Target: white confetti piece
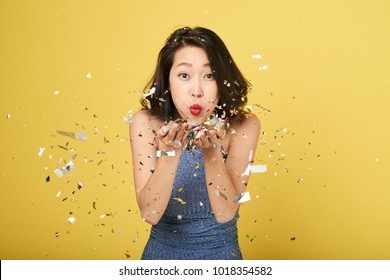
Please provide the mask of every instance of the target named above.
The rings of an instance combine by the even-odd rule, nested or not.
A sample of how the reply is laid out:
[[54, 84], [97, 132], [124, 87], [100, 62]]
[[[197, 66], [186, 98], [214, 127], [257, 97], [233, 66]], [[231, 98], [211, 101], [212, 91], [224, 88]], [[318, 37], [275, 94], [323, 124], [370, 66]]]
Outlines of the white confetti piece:
[[242, 203], [246, 202], [250, 200], [250, 193], [248, 192], [244, 192], [246, 193], [237, 194], [236, 196], [236, 200], [238, 203]]
[[74, 224], [75, 223], [77, 219], [74, 217], [72, 216], [68, 218], [68, 220], [70, 224]]
[[87, 73], [86, 78], [90, 79], [92, 77], [91, 73]]
[[88, 139], [86, 135], [83, 131], [81, 131], [76, 135], [76, 139], [82, 141], [87, 141]]
[[132, 113], [133, 110], [132, 109], [128, 111], [127, 115], [123, 116], [122, 119], [127, 122], [131, 123], [133, 122], [133, 118]]
[[59, 91], [57, 89], [55, 92], [54, 90], [54, 95], [59, 95]]
[[39, 147], [39, 149], [38, 156], [41, 157], [45, 149], [46, 148]]
[[268, 65], [262, 65], [264, 66], [260, 66], [259, 69], [261, 71], [263, 71], [268, 69]]
[[257, 165], [252, 165], [251, 168], [250, 167], [252, 173], [263, 173], [267, 171], [267, 164], [261, 164]]
[[56, 169], [54, 171], [57, 176], [57, 177], [61, 177], [66, 174], [72, 171], [75, 167], [75, 166], [72, 161], [69, 161], [67, 165], [63, 167], [59, 167]]
[[255, 55], [252, 55], [252, 59], [261, 59], [262, 58], [261, 55], [257, 54], [253, 54]]
[[7, 119], [10, 119], [11, 117], [10, 113], [9, 115], [8, 113], [6, 116]]
[[155, 93], [156, 89], [155, 87], [152, 87], [149, 91], [148, 93], [142, 94], [142, 98], [144, 99], [149, 96], [153, 95]]
[[58, 191], [56, 197], [59, 197], [61, 195], [61, 191]]
[[243, 174], [242, 172], [242, 176], [249, 176], [251, 169], [251, 164], [248, 164], [248, 165], [245, 171], [244, 172]]

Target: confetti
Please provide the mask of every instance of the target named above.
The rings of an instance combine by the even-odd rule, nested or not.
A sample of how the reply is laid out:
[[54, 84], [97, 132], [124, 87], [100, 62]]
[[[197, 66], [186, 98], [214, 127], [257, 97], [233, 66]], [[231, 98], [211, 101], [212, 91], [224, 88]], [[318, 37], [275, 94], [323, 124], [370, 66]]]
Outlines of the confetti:
[[246, 202], [250, 200], [250, 193], [248, 192], [243, 192], [245, 193], [237, 194], [236, 196], [236, 200], [238, 203], [242, 203]]
[[55, 235], [55, 237], [59, 237], [59, 232], [56, 232]]
[[242, 176], [249, 176], [251, 168], [251, 164], [248, 164], [248, 165], [245, 171], [244, 172], [243, 174], [242, 172]]
[[128, 111], [127, 115], [123, 116], [122, 119], [123, 120], [129, 123], [132, 123], [133, 122], [133, 118], [132, 113], [133, 110], [132, 109]]
[[186, 201], [185, 201], [180, 198], [176, 198], [176, 197], [173, 199], [179, 202], [183, 205], [186, 204]]
[[56, 197], [59, 197], [61, 195], [61, 191], [58, 191]]
[[81, 188], [82, 190], [83, 186], [81, 182], [80, 181], [77, 186], [79, 191]]
[[46, 179], [46, 183], [50, 182], [50, 176], [47, 176]]
[[67, 164], [63, 167], [59, 167], [56, 169], [54, 171], [57, 176], [57, 177], [61, 177], [66, 174], [72, 171], [75, 167], [75, 166], [72, 161], [69, 161], [68, 164]]
[[71, 138], [76, 139], [75, 133], [66, 131], [58, 130], [56, 132], [61, 135], [64, 136], [70, 137]]
[[54, 95], [59, 95], [59, 91], [57, 89], [55, 92], [54, 90]]
[[150, 92], [142, 94], [142, 98], [145, 99], [146, 99], [146, 97], [153, 95], [155, 93], [156, 89], [157, 88], [153, 87], [148, 91]]
[[83, 131], [81, 131], [76, 135], [76, 139], [82, 141], [87, 141], [88, 139], [86, 135]]
[[216, 197], [217, 196], [218, 196], [226, 200], [227, 200], [227, 196], [225, 194], [218, 190], [215, 190]]
[[267, 164], [261, 164], [257, 165], [251, 165], [251, 167], [250, 168], [252, 173], [263, 173], [267, 171]]
[[259, 69], [260, 71], [267, 70], [268, 69], [268, 65], [262, 65], [264, 66], [260, 66]]
[[261, 59], [262, 58], [261, 55], [257, 54], [253, 54], [255, 55], [252, 55], [252, 59]]
[[90, 79], [92, 77], [91, 73], [87, 73], [86, 76], [86, 78]]
[[72, 216], [68, 218], [68, 220], [70, 224], [74, 224], [75, 223], [77, 219], [74, 217]]
[[38, 156], [41, 157], [45, 149], [46, 148], [39, 147], [39, 149]]
[[10, 113], [9, 115], [8, 113], [6, 116], [7, 119], [10, 119], [11, 117]]

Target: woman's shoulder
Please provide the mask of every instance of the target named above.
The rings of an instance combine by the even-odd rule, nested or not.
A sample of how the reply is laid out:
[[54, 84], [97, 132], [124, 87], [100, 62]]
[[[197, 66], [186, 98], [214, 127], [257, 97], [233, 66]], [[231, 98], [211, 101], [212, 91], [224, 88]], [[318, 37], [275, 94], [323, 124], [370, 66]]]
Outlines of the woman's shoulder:
[[154, 116], [147, 110], [140, 110], [133, 114], [132, 119], [132, 124], [139, 125], [144, 125], [146, 124], [153, 127], [161, 126], [163, 123], [163, 121]]
[[250, 129], [259, 130], [261, 125], [259, 118], [254, 114], [249, 112], [245, 112], [242, 116], [234, 118], [229, 122], [230, 124], [231, 129], [235, 130], [236, 131], [245, 131]]
[[130, 123], [130, 133], [133, 137], [133, 141], [134, 140], [134, 136], [141, 135], [144, 140], [147, 139], [148, 141], [152, 141], [153, 140], [155, 136], [157, 131], [164, 125], [164, 122], [151, 114], [146, 110], [140, 110], [133, 114], [132, 119]]

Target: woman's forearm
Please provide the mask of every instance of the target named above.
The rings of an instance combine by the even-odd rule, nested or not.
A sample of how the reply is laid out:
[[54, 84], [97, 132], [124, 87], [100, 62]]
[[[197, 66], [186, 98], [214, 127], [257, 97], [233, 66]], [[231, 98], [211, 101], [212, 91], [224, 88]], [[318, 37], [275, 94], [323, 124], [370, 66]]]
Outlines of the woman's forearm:
[[175, 156], [163, 156], [157, 159], [155, 168], [152, 175], [150, 177], [147, 182], [138, 195], [138, 202], [142, 218], [150, 224], [157, 224], [165, 211], [171, 195], [176, 174], [181, 151], [176, 151]]
[[239, 205], [236, 199], [237, 191], [231, 179], [228, 171], [223, 159], [222, 154], [219, 148], [209, 148], [203, 150], [205, 171], [207, 186], [210, 202], [216, 219], [220, 224], [231, 220], [235, 214]]

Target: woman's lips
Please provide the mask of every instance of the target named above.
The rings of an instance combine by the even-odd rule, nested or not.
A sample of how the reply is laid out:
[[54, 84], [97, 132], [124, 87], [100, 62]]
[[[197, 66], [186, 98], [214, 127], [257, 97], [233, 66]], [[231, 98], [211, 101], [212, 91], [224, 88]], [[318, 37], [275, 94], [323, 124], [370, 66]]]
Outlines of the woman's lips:
[[191, 114], [195, 115], [193, 116], [198, 116], [202, 111], [203, 108], [199, 105], [197, 104], [195, 104], [191, 106], [190, 109]]

